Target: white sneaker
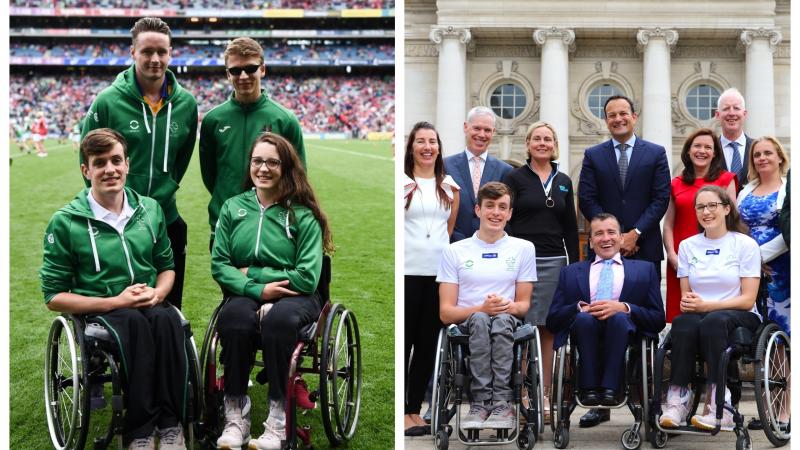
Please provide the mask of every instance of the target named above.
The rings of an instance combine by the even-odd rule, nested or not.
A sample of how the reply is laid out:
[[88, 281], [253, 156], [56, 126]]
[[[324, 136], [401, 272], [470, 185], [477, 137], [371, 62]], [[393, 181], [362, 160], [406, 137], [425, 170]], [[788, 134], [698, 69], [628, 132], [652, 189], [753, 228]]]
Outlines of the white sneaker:
[[[713, 430], [716, 425], [716, 407], [712, 404], [708, 404], [708, 413], [704, 415], [697, 414], [692, 417], [691, 424], [695, 427], [702, 430]], [[721, 420], [720, 429], [722, 431], [733, 431], [734, 427], [733, 417], [731, 412], [725, 409]]]
[[676, 428], [680, 426], [686, 426], [686, 420], [689, 410], [689, 402], [691, 398], [691, 390], [687, 387], [682, 387], [675, 385], [670, 385], [667, 395], [667, 401], [661, 417], [659, 423], [663, 428]]
[[160, 450], [186, 450], [185, 440], [184, 438], [182, 425], [158, 430], [159, 443], [158, 448]]
[[129, 445], [128, 448], [130, 450], [155, 450], [155, 439], [153, 435], [147, 437], [134, 439]]
[[280, 450], [282, 447], [282, 441], [286, 440], [285, 422], [280, 422], [277, 420], [269, 417], [264, 424], [265, 428], [263, 434], [258, 439], [250, 440], [248, 447], [253, 450]]
[[217, 442], [217, 448], [229, 450], [239, 449], [250, 440], [250, 430], [251, 426], [250, 417], [251, 403], [248, 395], [235, 396], [224, 396], [225, 418], [225, 426], [223, 431]]

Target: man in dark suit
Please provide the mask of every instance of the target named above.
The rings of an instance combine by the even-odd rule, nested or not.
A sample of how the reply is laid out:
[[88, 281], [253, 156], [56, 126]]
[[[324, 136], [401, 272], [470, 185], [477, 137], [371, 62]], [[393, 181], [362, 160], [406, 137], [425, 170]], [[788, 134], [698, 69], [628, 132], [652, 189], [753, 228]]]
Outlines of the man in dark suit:
[[464, 132], [466, 136], [466, 150], [457, 154], [449, 156], [444, 159], [445, 170], [461, 188], [459, 207], [455, 226], [450, 242], [455, 242], [472, 236], [479, 227], [479, 220], [475, 213], [475, 202], [477, 190], [486, 183], [492, 181], [501, 181], [507, 173], [511, 171], [512, 167], [506, 163], [488, 154], [488, 149], [495, 131], [496, 116], [490, 108], [478, 106], [470, 110], [464, 124]]
[[720, 143], [723, 150], [726, 169], [736, 174], [738, 182], [737, 188], [739, 189], [747, 183], [749, 155], [752, 139], [744, 133], [743, 129], [747, 113], [743, 96], [736, 88], [729, 88], [720, 95], [714, 117], [719, 121], [721, 128]]
[[574, 263], [562, 269], [546, 322], [547, 327], [554, 333], [554, 349], [563, 345], [570, 333], [580, 354], [579, 383], [581, 402], [588, 406], [597, 405], [612, 406], [618, 403], [617, 396], [621, 387], [625, 351], [630, 338], [637, 333], [655, 338], [665, 325], [665, 314], [660, 291], [660, 281], [653, 262], [628, 259], [621, 256], [622, 233], [619, 221], [611, 214], [599, 213], [590, 222], [590, 245], [596, 255], [594, 260]]
[[[637, 117], [631, 100], [623, 96], [611, 96], [606, 101], [604, 108], [606, 125], [612, 136], [611, 140], [587, 149], [584, 154], [578, 189], [580, 210], [584, 217], [590, 220], [601, 213], [610, 213], [617, 217], [621, 226], [621, 253], [625, 258], [649, 261], [655, 264], [655, 273], [660, 277], [660, 269], [663, 258], [663, 246], [659, 222], [665, 214], [670, 199], [670, 170], [664, 148], [635, 136], [634, 129]], [[581, 426], [593, 426], [609, 418], [609, 410], [592, 410], [581, 418]], [[590, 261], [595, 255], [590, 251]]]

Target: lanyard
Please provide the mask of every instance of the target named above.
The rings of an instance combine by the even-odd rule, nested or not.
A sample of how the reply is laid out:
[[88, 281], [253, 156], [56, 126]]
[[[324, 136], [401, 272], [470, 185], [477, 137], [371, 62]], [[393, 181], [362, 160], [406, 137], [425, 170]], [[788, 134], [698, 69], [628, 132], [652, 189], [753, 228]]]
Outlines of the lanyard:
[[[555, 177], [558, 172], [558, 163], [556, 163], [554, 167], [546, 181], [542, 184], [546, 198], [545, 205], [549, 208], [554, 208], [554, 201], [551, 194], [552, 188], [552, 183]], [[529, 162], [528, 166], [530, 170], [536, 174]]]

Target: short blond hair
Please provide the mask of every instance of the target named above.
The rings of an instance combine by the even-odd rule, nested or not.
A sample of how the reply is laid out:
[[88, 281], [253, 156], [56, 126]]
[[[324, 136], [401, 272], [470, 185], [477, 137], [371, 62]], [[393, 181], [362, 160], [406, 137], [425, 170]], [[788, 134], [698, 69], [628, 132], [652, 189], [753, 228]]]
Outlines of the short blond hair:
[[227, 65], [229, 55], [235, 55], [246, 58], [253, 57], [258, 57], [260, 64], [264, 64], [263, 49], [258, 42], [251, 38], [247, 37], [239, 37], [230, 42], [227, 46], [224, 52], [224, 60]]
[[775, 148], [778, 155], [782, 160], [779, 166], [780, 176], [785, 177], [788, 171], [790, 164], [789, 159], [782, 145], [778, 139], [772, 136], [763, 136], [754, 140], [753, 141], [750, 148], [748, 162], [748, 181], [752, 181], [758, 178], [759, 176], [755, 168], [754, 157], [753, 151], [756, 145], [763, 142], [771, 142]]
[[559, 150], [558, 139], [557, 134], [554, 127], [549, 123], [542, 121], [537, 121], [529, 126], [527, 130], [525, 139], [526, 143], [527, 161], [530, 162], [530, 153], [527, 147], [533, 133], [536, 129], [544, 127], [549, 129], [552, 133], [554, 142], [554, 150], [551, 156], [551, 161], [556, 161], [559, 157]]

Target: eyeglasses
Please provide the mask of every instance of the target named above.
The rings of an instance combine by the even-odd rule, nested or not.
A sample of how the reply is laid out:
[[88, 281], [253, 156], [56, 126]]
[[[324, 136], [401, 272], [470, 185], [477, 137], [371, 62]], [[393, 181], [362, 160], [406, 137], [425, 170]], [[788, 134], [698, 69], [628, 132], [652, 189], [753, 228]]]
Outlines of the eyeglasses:
[[698, 213], [703, 212], [707, 208], [709, 212], [713, 212], [717, 210], [717, 209], [720, 205], [724, 205], [727, 203], [719, 202], [710, 202], [706, 204], [699, 204], [695, 205], [695, 208]]
[[249, 65], [242, 67], [229, 67], [225, 69], [232, 75], [236, 77], [240, 76], [243, 71], [247, 74], [251, 75], [257, 71], [261, 66], [259, 65]]
[[273, 158], [264, 159], [260, 158], [251, 158], [251, 167], [256, 169], [260, 169], [262, 165], [266, 164], [267, 168], [273, 170], [278, 169], [281, 165], [281, 161], [277, 159]]

